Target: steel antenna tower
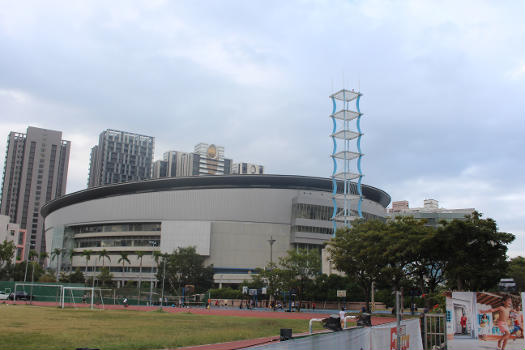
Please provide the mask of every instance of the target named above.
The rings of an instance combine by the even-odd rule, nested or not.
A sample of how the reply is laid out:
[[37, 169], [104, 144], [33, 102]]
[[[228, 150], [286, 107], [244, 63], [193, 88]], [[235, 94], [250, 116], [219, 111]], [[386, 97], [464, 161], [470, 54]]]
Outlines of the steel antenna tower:
[[[331, 156], [333, 161], [332, 184], [332, 200], [334, 209], [332, 216], [334, 236], [339, 223], [347, 227], [350, 227], [350, 221], [357, 218], [363, 218], [361, 207], [362, 205], [362, 192], [361, 183], [363, 175], [361, 168], [361, 160], [363, 156], [360, 143], [362, 135], [360, 124], [361, 114], [359, 104], [360, 98], [362, 94], [353, 90], [342, 89], [330, 96], [333, 107], [331, 116], [333, 127], [331, 136], [333, 143], [333, 148]], [[357, 207], [357, 216], [355, 215], [356, 211], [350, 209], [350, 202], [353, 200], [358, 200]], [[355, 101], [355, 110], [350, 108], [350, 103]], [[356, 130], [351, 130], [354, 119], [355, 121]], [[352, 167], [352, 162], [357, 158], [356, 167]], [[357, 184], [351, 180], [359, 179]], [[342, 188], [338, 188], [338, 184], [342, 184]], [[338, 208], [338, 202], [343, 205]]]

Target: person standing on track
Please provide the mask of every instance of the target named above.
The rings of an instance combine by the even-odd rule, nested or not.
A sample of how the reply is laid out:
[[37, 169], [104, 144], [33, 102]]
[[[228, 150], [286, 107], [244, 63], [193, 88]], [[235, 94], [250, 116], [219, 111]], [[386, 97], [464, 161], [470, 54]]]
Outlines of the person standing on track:
[[340, 313], [339, 311], [339, 315], [341, 326], [341, 328], [344, 329], [344, 322], [346, 311], [345, 313], [345, 309], [346, 308], [342, 307]]

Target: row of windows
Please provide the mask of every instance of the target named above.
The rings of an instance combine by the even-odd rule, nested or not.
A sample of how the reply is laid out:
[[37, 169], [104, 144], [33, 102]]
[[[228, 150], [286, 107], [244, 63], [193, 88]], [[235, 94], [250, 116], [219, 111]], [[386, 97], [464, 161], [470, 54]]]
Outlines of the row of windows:
[[75, 248], [102, 247], [156, 247], [160, 246], [160, 236], [137, 236], [135, 237], [114, 237], [102, 238], [98, 237], [88, 238], [81, 238], [75, 240]]
[[93, 225], [71, 226], [65, 228], [65, 233], [70, 233], [77, 234], [81, 233], [104, 232], [120, 232], [143, 231], [160, 231], [161, 227], [161, 223], [119, 223], [117, 224], [103, 224]]
[[[140, 273], [140, 267], [130, 267], [126, 266], [125, 268], [124, 266], [124, 272], [139, 273]], [[142, 273], [155, 273], [157, 272], [155, 267], [142, 267]], [[111, 266], [110, 268], [109, 266], [110, 272], [122, 272], [123, 270], [122, 266]], [[94, 267], [92, 266], [88, 266], [87, 268], [87, 272], [94, 272], [93, 271]], [[101, 272], [101, 271], [103, 267], [101, 266], [97, 266], [96, 268], [96, 272]], [[84, 268], [80, 270], [83, 272], [86, 272], [86, 268]]]
[[292, 211], [295, 218], [300, 218], [316, 220], [324, 220], [326, 221], [331, 220], [333, 213], [333, 207], [329, 206], [314, 205], [310, 204], [298, 203], [293, 205]]
[[315, 233], [328, 234], [332, 234], [334, 229], [330, 228], [322, 227], [305, 226], [299, 225], [297, 225], [292, 228], [294, 232], [302, 232]]
[[[332, 219], [333, 213], [333, 207], [300, 203], [298, 203], [293, 205], [292, 212], [294, 218], [299, 218], [315, 220], [321, 220], [328, 221]], [[386, 220], [383, 217], [368, 213], [363, 212], [363, 217], [367, 220], [373, 219]], [[351, 209], [347, 214], [357, 217], [358, 215], [358, 211]], [[337, 215], [341, 215], [345, 209], [338, 206], [337, 211]], [[322, 232], [320, 231], [301, 231], [304, 232]]]

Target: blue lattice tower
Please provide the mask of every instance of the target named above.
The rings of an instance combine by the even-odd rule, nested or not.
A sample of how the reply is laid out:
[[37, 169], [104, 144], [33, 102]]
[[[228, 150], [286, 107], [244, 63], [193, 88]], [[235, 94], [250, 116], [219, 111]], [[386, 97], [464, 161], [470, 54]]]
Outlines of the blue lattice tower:
[[[362, 206], [362, 191], [361, 184], [363, 175], [361, 168], [361, 160], [363, 156], [360, 145], [362, 134], [360, 126], [360, 119], [362, 115], [359, 105], [360, 98], [362, 94], [353, 90], [348, 90], [344, 89], [335, 93], [330, 96], [333, 106], [331, 117], [333, 124], [333, 128], [331, 136], [333, 143], [333, 150], [331, 156], [333, 161], [332, 184], [332, 199], [334, 207], [332, 217], [334, 232], [334, 236], [339, 223], [349, 227], [351, 220], [358, 218], [363, 218], [361, 206]], [[357, 200], [357, 210], [351, 210], [350, 203]], [[355, 109], [352, 109], [350, 105], [355, 103]], [[337, 188], [342, 185], [342, 190]], [[351, 181], [357, 179], [357, 183]], [[339, 207], [338, 203], [343, 203]]]

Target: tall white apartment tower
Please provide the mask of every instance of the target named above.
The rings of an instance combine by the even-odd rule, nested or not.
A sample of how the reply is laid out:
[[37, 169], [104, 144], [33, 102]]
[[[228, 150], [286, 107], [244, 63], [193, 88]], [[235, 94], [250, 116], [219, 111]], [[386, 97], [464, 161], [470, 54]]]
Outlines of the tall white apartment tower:
[[88, 183], [88, 187], [100, 186], [115, 183], [133, 181], [137, 181], [151, 178], [152, 165], [154, 149], [154, 137], [116, 130], [108, 129], [99, 134], [99, 144], [94, 146], [91, 151], [91, 156]]

